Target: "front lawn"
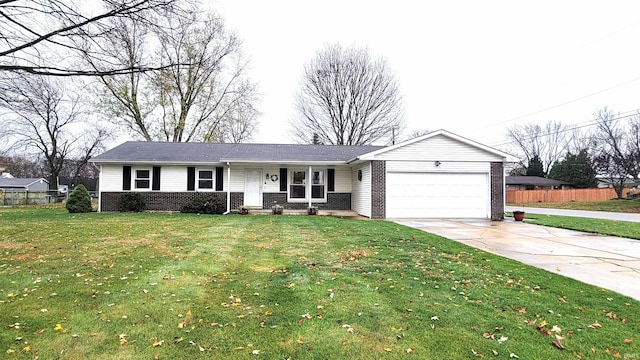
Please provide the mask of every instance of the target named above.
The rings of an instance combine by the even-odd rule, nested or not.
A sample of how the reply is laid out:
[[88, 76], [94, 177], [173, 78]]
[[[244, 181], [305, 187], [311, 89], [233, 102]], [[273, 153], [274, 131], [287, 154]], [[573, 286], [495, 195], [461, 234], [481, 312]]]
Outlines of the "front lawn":
[[182, 358], [283, 359], [392, 359], [401, 358], [462, 359], [466, 358], [529, 359], [640, 358], [640, 303], [630, 298], [471, 248], [443, 238], [388, 222], [351, 220], [314, 216], [205, 216], [178, 214], [68, 214], [62, 209], [0, 209], [0, 343], [0, 351], [6, 359], [178, 359]]

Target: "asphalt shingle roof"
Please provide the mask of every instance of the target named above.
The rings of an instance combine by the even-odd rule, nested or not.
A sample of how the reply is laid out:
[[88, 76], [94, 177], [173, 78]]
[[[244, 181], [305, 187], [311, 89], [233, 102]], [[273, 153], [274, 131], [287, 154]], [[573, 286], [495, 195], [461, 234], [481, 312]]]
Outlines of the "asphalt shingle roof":
[[0, 188], [24, 188], [32, 184], [39, 182], [42, 178], [0, 178]]
[[260, 162], [344, 162], [364, 154], [383, 148], [382, 146], [342, 146], [320, 145], [268, 144], [235, 144], [199, 143], [148, 142], [126, 142], [92, 159], [95, 163], [126, 162], [193, 163], [216, 163], [228, 161], [245, 162], [255, 161]]
[[535, 176], [505, 176], [505, 183], [508, 185], [523, 185], [546, 186], [552, 186], [571, 185], [568, 182], [551, 179], [544, 178]]

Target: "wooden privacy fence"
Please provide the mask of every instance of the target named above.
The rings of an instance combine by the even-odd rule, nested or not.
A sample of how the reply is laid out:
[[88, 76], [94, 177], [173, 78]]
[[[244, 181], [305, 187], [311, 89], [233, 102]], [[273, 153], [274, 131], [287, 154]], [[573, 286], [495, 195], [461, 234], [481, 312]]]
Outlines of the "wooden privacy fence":
[[[586, 189], [575, 189], [553, 190], [506, 190], [506, 202], [510, 204], [519, 204], [543, 202], [568, 202], [573, 201], [577, 202], [592, 201], [606, 201], [617, 197], [615, 190], [611, 188], [590, 188]], [[629, 190], [624, 188], [622, 197], [626, 197]]]

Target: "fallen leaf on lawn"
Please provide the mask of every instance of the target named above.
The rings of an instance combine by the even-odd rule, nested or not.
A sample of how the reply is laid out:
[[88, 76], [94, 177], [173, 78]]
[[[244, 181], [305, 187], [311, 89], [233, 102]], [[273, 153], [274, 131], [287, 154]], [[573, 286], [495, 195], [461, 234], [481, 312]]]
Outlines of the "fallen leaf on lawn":
[[522, 313], [526, 313], [526, 307], [520, 307], [516, 309], [519, 311], [517, 312]]
[[484, 334], [483, 332], [483, 337], [487, 339], [494, 339], [494, 334], [490, 334], [492, 333], [485, 332]]
[[564, 347], [562, 343], [561, 342], [562, 337], [556, 335], [556, 336], [553, 342], [552, 341], [552, 345], [559, 349], [564, 349]]
[[556, 325], [554, 325], [551, 330], [551, 332], [555, 332], [558, 333], [562, 332], [562, 329]]
[[157, 339], [152, 343], [152, 347], [158, 347], [163, 345], [164, 341], [162, 340], [157, 340]]
[[517, 358], [518, 360], [519, 356], [514, 353], [510, 353], [509, 357], [512, 358]]
[[345, 346], [346, 345], [348, 344], [348, 340], [344, 339], [342, 340], [341, 341], [341, 345]]
[[414, 348], [408, 348], [404, 351], [407, 353], [413, 353], [415, 352]]
[[617, 315], [612, 312], [610, 312], [605, 315], [611, 319], [617, 319]]
[[308, 313], [301, 315], [301, 317], [307, 319], [311, 319], [311, 315]]
[[499, 355], [498, 351], [497, 351], [494, 349], [492, 349], [492, 352], [494, 356], [498, 356]]
[[23, 347], [22, 352], [26, 352], [25, 353], [30, 351], [31, 350], [31, 346], [27, 345], [28, 346]]
[[536, 324], [537, 320], [533, 319], [535, 320], [531, 320], [526, 323], [528, 326], [532, 326]]
[[297, 339], [297, 343], [301, 345], [304, 344], [304, 339], [301, 337]]
[[384, 348], [384, 351], [389, 352], [393, 351], [392, 350], [391, 348]]
[[632, 340], [627, 338], [628, 339], [624, 339], [624, 343], [628, 344], [632, 343]]
[[540, 326], [539, 325], [538, 330], [544, 334], [549, 336], [550, 334], [551, 336], [551, 331], [548, 329]]
[[587, 327], [597, 329], [602, 328], [602, 325], [600, 324], [596, 321], [595, 322]]
[[436, 321], [440, 320], [438, 316], [435, 316], [431, 317], [432, 322], [433, 321]]
[[258, 349], [252, 351], [253, 356], [254, 355], [258, 355], [260, 354], [260, 350], [256, 350]]
[[500, 343], [500, 344], [508, 340], [508, 337], [504, 336], [501, 336], [498, 340], [497, 339], [498, 343]]
[[484, 355], [477, 352], [473, 349], [471, 349], [472, 352], [474, 356], [482, 358], [484, 358]]

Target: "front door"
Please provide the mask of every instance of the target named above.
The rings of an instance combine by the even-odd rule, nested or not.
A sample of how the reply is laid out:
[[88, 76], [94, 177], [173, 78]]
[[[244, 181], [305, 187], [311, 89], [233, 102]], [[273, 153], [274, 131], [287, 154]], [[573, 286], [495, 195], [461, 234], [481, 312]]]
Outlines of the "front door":
[[262, 207], [262, 169], [247, 169], [246, 172], [245, 182], [244, 201], [244, 206], [253, 206]]

